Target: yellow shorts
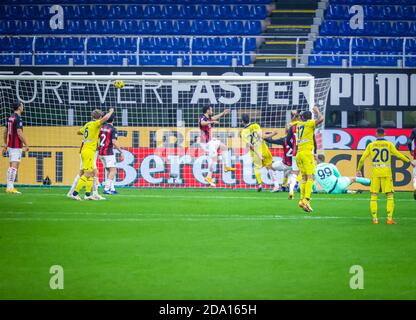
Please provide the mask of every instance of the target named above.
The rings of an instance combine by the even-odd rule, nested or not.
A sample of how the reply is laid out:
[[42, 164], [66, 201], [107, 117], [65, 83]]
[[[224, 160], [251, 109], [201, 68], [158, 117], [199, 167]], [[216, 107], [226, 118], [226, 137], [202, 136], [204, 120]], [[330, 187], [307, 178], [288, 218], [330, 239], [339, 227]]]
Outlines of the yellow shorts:
[[383, 193], [390, 193], [394, 192], [393, 182], [392, 177], [373, 177], [371, 178], [370, 191], [372, 193], [379, 193], [381, 189], [382, 194]]
[[271, 167], [273, 160], [273, 158], [269, 148], [265, 148], [263, 147], [261, 152], [262, 154], [262, 162], [253, 151], [251, 153], [254, 165], [257, 168], [267, 167]]
[[315, 173], [315, 162], [313, 153], [310, 151], [301, 151], [297, 153], [296, 158], [296, 162], [299, 168], [302, 175], [314, 175]]
[[91, 172], [94, 170], [94, 166], [95, 152], [91, 150], [87, 149], [81, 151], [82, 169], [83, 171], [87, 172]]

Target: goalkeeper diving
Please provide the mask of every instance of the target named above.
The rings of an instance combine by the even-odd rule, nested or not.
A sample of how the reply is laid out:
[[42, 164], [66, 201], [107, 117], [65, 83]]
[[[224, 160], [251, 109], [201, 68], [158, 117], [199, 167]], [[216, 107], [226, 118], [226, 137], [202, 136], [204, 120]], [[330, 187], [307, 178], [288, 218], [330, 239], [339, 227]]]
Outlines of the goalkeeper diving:
[[314, 191], [318, 190], [317, 189], [317, 185], [326, 193], [335, 194], [339, 194], [352, 192], [347, 188], [353, 183], [358, 183], [365, 186], [370, 186], [370, 179], [365, 178], [361, 177], [346, 177], [342, 176], [337, 167], [333, 164], [325, 162], [325, 156], [320, 153], [317, 157], [317, 164], [315, 172], [315, 176]]

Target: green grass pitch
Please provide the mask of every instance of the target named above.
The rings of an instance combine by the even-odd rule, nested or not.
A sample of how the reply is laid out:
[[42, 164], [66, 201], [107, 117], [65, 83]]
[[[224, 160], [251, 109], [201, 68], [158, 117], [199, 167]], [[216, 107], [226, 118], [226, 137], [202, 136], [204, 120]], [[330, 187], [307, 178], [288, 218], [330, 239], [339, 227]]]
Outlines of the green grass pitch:
[[[340, 299], [416, 299], [416, 203], [410, 193], [396, 193], [396, 219], [398, 225], [385, 225], [385, 196], [379, 196], [380, 225], [372, 225], [369, 210], [369, 194], [341, 195], [314, 195], [313, 203], [314, 213], [310, 216], [297, 208], [297, 201], [288, 201], [286, 193], [272, 194], [268, 192], [219, 190], [143, 189], [121, 189], [119, 195], [100, 202], [76, 202], [65, 197], [66, 190], [59, 188], [22, 188], [20, 197], [0, 193], [0, 299]], [[52, 265], [61, 265], [64, 270], [64, 290], [51, 290], [49, 286], [50, 275], [49, 270]], [[349, 272], [352, 265], [361, 265], [364, 270], [364, 290], [352, 290], [349, 285], [352, 276]]]

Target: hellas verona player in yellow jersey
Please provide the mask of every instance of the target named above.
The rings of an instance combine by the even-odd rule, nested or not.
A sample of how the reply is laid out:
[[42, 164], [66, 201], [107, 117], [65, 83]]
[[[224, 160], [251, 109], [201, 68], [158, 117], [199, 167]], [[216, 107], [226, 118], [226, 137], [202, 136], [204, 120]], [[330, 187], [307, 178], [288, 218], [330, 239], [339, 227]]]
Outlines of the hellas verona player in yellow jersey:
[[263, 139], [271, 137], [277, 133], [277, 131], [267, 134], [263, 134], [260, 126], [256, 123], [250, 123], [250, 119], [248, 114], [243, 114], [241, 118], [242, 124], [245, 126], [241, 133], [242, 140], [246, 147], [250, 149], [250, 153], [253, 161], [255, 177], [256, 177], [258, 191], [262, 191], [261, 167], [264, 167], [268, 169], [272, 180], [274, 184], [273, 192], [277, 191], [279, 187], [276, 175], [275, 169], [272, 168], [272, 162], [273, 160], [272, 155], [267, 145]]
[[300, 170], [302, 177], [300, 184], [300, 198], [299, 205], [305, 212], [312, 212], [313, 210], [310, 203], [313, 186], [315, 170], [315, 162], [314, 155], [315, 143], [314, 136], [316, 127], [324, 121], [324, 117], [319, 111], [319, 110], [315, 105], [313, 112], [317, 118], [316, 120], [312, 119], [312, 112], [308, 111], [302, 112], [301, 117], [302, 121], [296, 123], [297, 150], [296, 153], [296, 162]]
[[[370, 175], [371, 179], [370, 190], [371, 195], [370, 202], [370, 209], [374, 224], [378, 224], [377, 209], [377, 195], [380, 191], [386, 194], [387, 198], [387, 224], [396, 224], [392, 217], [393, 217], [394, 205], [394, 198], [393, 194], [394, 192], [391, 165], [391, 159], [393, 155], [405, 162], [411, 162], [408, 158], [400, 153], [392, 143], [384, 139], [384, 129], [380, 128], [376, 132], [377, 140], [369, 144], [368, 145], [358, 165], [357, 172], [357, 176], [361, 176], [361, 170], [367, 157], [370, 157], [371, 165], [371, 170]], [[413, 162], [411, 166], [415, 166]]]
[[72, 199], [77, 200], [81, 200], [79, 193], [85, 186], [86, 191], [85, 196], [85, 200], [98, 200], [91, 194], [93, 183], [94, 167], [93, 163], [98, 143], [100, 127], [110, 118], [115, 109], [111, 108], [107, 114], [103, 116], [101, 110], [94, 110], [92, 113], [93, 120], [87, 123], [80, 129], [78, 133], [83, 135], [83, 143], [81, 151], [82, 166], [83, 174], [80, 178], [72, 195]]

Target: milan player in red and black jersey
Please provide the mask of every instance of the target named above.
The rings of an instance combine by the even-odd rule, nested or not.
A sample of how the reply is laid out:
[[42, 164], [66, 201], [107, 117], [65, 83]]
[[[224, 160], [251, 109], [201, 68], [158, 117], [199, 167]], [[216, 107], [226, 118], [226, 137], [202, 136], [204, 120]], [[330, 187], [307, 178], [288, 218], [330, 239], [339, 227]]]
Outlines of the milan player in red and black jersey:
[[117, 171], [116, 166], [116, 161], [114, 153], [114, 149], [118, 150], [120, 154], [120, 161], [123, 161], [123, 156], [122, 151], [118, 142], [118, 134], [117, 130], [113, 125], [114, 117], [114, 113], [108, 120], [106, 124], [101, 127], [99, 135], [99, 157], [102, 162], [107, 174], [107, 178], [104, 189], [104, 194], [114, 194], [112, 195], [119, 193], [115, 190], [114, 183], [114, 179]]
[[219, 124], [219, 119], [224, 116], [230, 113], [230, 109], [226, 109], [222, 112], [214, 116], [212, 115], [213, 111], [211, 106], [204, 106], [202, 110], [202, 115], [199, 117], [198, 124], [201, 133], [200, 140], [200, 145], [203, 150], [207, 153], [208, 157], [208, 175], [204, 178], [210, 185], [214, 187], [216, 186], [212, 178], [213, 173], [216, 163], [217, 163], [218, 149], [221, 149], [221, 154], [224, 166], [224, 172], [233, 171], [237, 170], [231, 166], [227, 146], [217, 139], [212, 137], [211, 129], [213, 124]]
[[28, 152], [29, 148], [27, 141], [23, 133], [23, 122], [21, 116], [24, 110], [24, 105], [20, 102], [16, 102], [13, 106], [13, 112], [9, 118], [5, 128], [3, 137], [4, 141], [3, 148], [5, 152], [8, 149], [9, 154], [10, 166], [7, 171], [7, 186], [6, 191], [7, 193], [20, 194], [14, 186], [14, 184], [21, 159], [22, 153], [22, 147], [25, 146], [25, 151]]
[[[413, 162], [416, 166], [416, 128], [413, 128], [410, 136], [408, 140], [408, 146], [409, 150], [413, 157]], [[414, 196], [415, 201], [416, 199], [416, 167], [414, 168], [413, 169], [413, 178]]]
[[[273, 139], [269, 138], [264, 139], [267, 143], [279, 145], [283, 147], [283, 155], [280, 161], [274, 161], [272, 165], [272, 168], [277, 171], [282, 171], [285, 179], [288, 175], [289, 175], [292, 169], [292, 150], [288, 143], [287, 139], [287, 136], [282, 137], [277, 139]], [[278, 192], [279, 190], [277, 189], [273, 189], [272, 192]]]

